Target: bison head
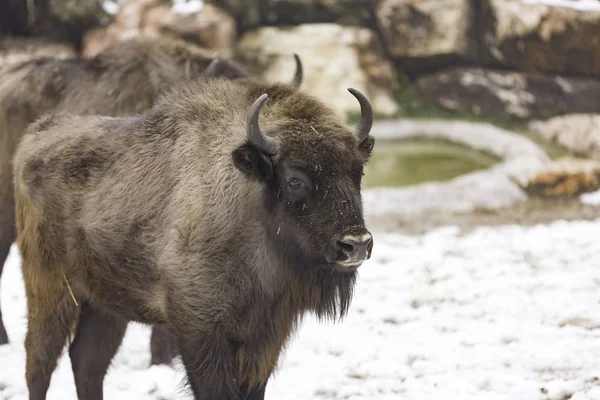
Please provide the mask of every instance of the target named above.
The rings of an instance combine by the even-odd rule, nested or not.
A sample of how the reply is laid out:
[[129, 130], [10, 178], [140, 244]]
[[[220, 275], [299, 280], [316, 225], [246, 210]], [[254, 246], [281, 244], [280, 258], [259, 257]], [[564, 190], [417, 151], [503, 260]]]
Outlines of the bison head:
[[272, 110], [267, 110], [265, 117], [271, 122], [273, 118], [281, 118], [276, 128], [263, 132], [259, 124], [259, 112], [269, 97], [266, 92], [256, 99], [250, 108], [246, 124], [247, 142], [233, 151], [234, 165], [248, 177], [262, 182], [265, 210], [265, 222], [276, 251], [290, 262], [301, 266], [314, 265], [343, 272], [354, 272], [371, 254], [373, 243], [372, 234], [366, 229], [363, 217], [361, 187], [364, 165], [369, 160], [374, 144], [374, 138], [369, 134], [373, 121], [373, 112], [368, 99], [357, 90], [350, 88], [349, 92], [357, 99], [361, 107], [361, 118], [354, 131], [347, 128], [326, 106], [309, 96], [296, 93], [296, 100], [291, 100], [293, 105], [287, 108], [285, 104], [275, 105], [286, 101], [275, 93]]

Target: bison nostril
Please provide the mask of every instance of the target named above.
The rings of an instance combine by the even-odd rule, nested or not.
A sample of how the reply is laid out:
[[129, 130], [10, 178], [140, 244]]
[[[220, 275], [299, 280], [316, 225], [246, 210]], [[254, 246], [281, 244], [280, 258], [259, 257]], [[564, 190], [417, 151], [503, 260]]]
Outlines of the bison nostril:
[[348, 254], [352, 254], [353, 250], [354, 252], [354, 247], [352, 243], [342, 242], [343, 241], [338, 241], [337, 245], [342, 251]]

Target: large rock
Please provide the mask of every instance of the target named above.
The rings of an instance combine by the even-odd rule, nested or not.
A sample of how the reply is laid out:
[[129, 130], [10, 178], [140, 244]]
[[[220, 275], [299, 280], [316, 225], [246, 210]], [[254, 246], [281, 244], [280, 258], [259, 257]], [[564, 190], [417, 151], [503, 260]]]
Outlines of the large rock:
[[21, 0], [2, 0], [0, 3], [0, 33], [5, 33], [15, 35], [26, 35], [29, 29], [28, 24], [27, 6], [25, 1]]
[[26, 1], [29, 26], [29, 32], [34, 35], [57, 40], [67, 40], [75, 43], [79, 43], [85, 31], [101, 24], [109, 17], [103, 7], [104, 0], [32, 0]]
[[390, 55], [395, 58], [406, 59], [455, 56], [464, 57], [468, 56], [472, 49], [471, 41], [469, 37], [473, 18], [473, 12], [470, 5], [471, 0], [382, 0], [377, 7], [377, 20], [380, 31]]
[[31, 2], [34, 6], [32, 11], [33, 15], [38, 14], [43, 17], [40, 13], [47, 12], [62, 22], [68, 23], [74, 20], [81, 20], [100, 21], [103, 17], [107, 15], [104, 9], [102, 0], [35, 0]]
[[282, 26], [287, 25], [296, 25], [308, 23], [335, 22], [341, 24], [370, 26], [375, 24], [373, 20], [373, 13], [378, 0], [251, 0], [208, 0], [207, 3], [213, 3], [226, 11], [236, 19], [240, 31], [244, 32], [261, 26], [270, 25]]
[[552, 118], [546, 121], [532, 121], [529, 125], [530, 130], [541, 137], [550, 142], [556, 143], [564, 147], [581, 156], [594, 158], [600, 160], [600, 115], [590, 114], [571, 114]]
[[0, 68], [8, 64], [23, 62], [32, 59], [42, 57], [51, 57], [63, 59], [66, 58], [73, 58], [77, 56], [75, 49], [70, 43], [53, 42], [38, 38], [18, 37], [6, 37], [0, 39]]
[[85, 30], [103, 23], [108, 16], [103, 7], [104, 0], [0, 0], [0, 32], [18, 36], [39, 36], [48, 40], [67, 41], [78, 45]]
[[600, 189], [600, 161], [596, 160], [589, 160], [566, 157], [554, 161], [532, 178], [526, 189], [529, 194], [545, 197], [570, 197], [594, 191]]
[[477, 68], [455, 68], [419, 78], [414, 85], [415, 92], [421, 99], [438, 105], [443, 108], [453, 110], [469, 110], [475, 115], [487, 117], [503, 116], [520, 119], [543, 118], [570, 113], [587, 113], [600, 112], [600, 81], [592, 78], [572, 78], [536, 73], [531, 74], [516, 72], [488, 70]]
[[483, 0], [483, 11], [481, 17], [481, 25], [485, 31], [483, 38], [488, 51], [488, 61], [498, 64], [528, 71], [541, 71], [570, 74], [600, 75], [600, 34], [600, 3], [592, 8], [587, 1], [588, 7], [577, 7], [578, 2], [572, 2], [574, 6], [553, 6], [539, 2], [516, 0]]
[[86, 33], [83, 42], [83, 57], [92, 57], [108, 46], [116, 42], [137, 36], [156, 37], [167, 35], [182, 38], [214, 50], [217, 55], [227, 58], [233, 56], [233, 49], [237, 34], [235, 22], [232, 17], [213, 5], [200, 3], [193, 9], [183, 9], [176, 4], [159, 0], [128, 0], [119, 9], [112, 22], [105, 27], [93, 29]]
[[237, 50], [238, 57], [249, 65], [255, 65], [266, 81], [277, 82], [288, 81], [294, 69], [293, 53], [298, 53], [304, 65], [304, 76], [302, 88], [320, 98], [342, 113], [359, 113], [361, 108], [355, 98], [348, 93], [347, 88], [354, 87], [367, 95], [377, 115], [392, 115], [398, 112], [398, 106], [394, 98], [394, 93], [398, 86], [395, 72], [390, 62], [385, 59], [376, 36], [370, 29], [355, 27], [345, 27], [334, 24], [305, 24], [297, 27], [284, 29], [268, 27], [247, 33], [240, 40]]

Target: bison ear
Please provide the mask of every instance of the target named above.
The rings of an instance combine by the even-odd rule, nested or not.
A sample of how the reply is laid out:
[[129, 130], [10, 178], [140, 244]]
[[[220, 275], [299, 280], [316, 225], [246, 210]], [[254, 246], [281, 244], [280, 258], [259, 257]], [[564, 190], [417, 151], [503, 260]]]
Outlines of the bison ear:
[[374, 137], [369, 135], [363, 142], [359, 144], [359, 150], [363, 152], [367, 157], [371, 157], [372, 151], [374, 147], [375, 141]]
[[250, 179], [255, 179], [261, 182], [267, 181], [273, 178], [274, 172], [273, 162], [269, 156], [259, 151], [248, 143], [246, 143], [233, 151], [232, 156], [234, 165]]

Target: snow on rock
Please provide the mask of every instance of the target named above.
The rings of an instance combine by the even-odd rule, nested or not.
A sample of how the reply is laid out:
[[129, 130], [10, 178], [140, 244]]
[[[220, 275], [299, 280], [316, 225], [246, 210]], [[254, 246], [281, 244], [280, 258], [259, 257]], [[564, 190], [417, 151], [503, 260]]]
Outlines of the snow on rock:
[[201, 46], [211, 50], [220, 57], [231, 58], [236, 38], [236, 32], [235, 20], [225, 12], [211, 4], [205, 4], [199, 0], [175, 0], [169, 5], [160, 0], [131, 0], [118, 3], [105, 3], [104, 8], [114, 14], [112, 20], [106, 25], [97, 27], [86, 32], [82, 39], [82, 56], [86, 58], [94, 57], [108, 47], [118, 42], [136, 37], [154, 38], [165, 37], [175, 37]]
[[589, 193], [585, 193], [580, 196], [580, 201], [584, 204], [591, 205], [600, 206], [600, 191], [594, 191], [596, 192]]
[[173, 0], [173, 4], [172, 8], [175, 13], [184, 14], [193, 14], [199, 12], [203, 8], [204, 2], [201, 0]]
[[413, 86], [416, 94], [421, 100], [451, 111], [469, 110], [476, 116], [490, 118], [501, 116], [506, 119], [527, 120], [534, 118], [539, 119], [546, 119], [548, 115], [560, 116], [564, 114], [595, 113], [600, 111], [600, 107], [594, 97], [600, 90], [600, 81], [595, 77], [564, 76], [534, 72], [528, 72], [470, 67], [456, 67], [422, 76], [416, 80]]
[[121, 4], [115, 1], [104, 1], [102, 5], [104, 10], [110, 15], [114, 15], [119, 11]]
[[[173, 12], [180, 14], [192, 14], [196, 13], [200, 11], [204, 5], [204, 0], [172, 0], [172, 7]], [[126, 0], [105, 0], [102, 5], [105, 11], [109, 14], [113, 15], [117, 14], [119, 10]]]
[[[600, 400], [600, 267], [599, 221], [556, 222], [528, 228], [516, 226], [480, 228], [466, 235], [454, 227], [441, 228], [420, 236], [375, 233], [374, 257], [362, 267], [350, 313], [342, 323], [320, 323], [308, 317], [284, 355], [279, 369], [267, 388], [266, 398], [285, 400], [359, 400], [366, 399], [389, 400], [507, 400], [511, 399], [544, 400]], [[149, 328], [132, 324], [105, 381], [106, 399], [149, 400], [186, 399], [178, 383], [182, 376], [180, 367], [149, 367]], [[2, 306], [12, 344], [0, 347], [0, 400], [25, 400], [27, 396], [24, 374], [25, 297], [20, 276], [17, 248], [13, 246], [2, 280]], [[63, 357], [53, 377], [48, 400], [76, 399], [68, 357]]]
[[589, 11], [600, 10], [600, 1], [596, 0], [520, 0], [524, 3], [528, 3], [539, 4], [556, 7], [562, 7], [575, 9], [581, 11]]
[[487, 65], [498, 65], [507, 68], [530, 72], [534, 71], [571, 76], [600, 76], [600, 68], [595, 60], [599, 50], [598, 43], [588, 39], [597, 36], [600, 29], [600, 4], [580, 1], [557, 1], [489, 0], [481, 0], [485, 10], [480, 24], [483, 28], [482, 38], [487, 51], [484, 52]]

